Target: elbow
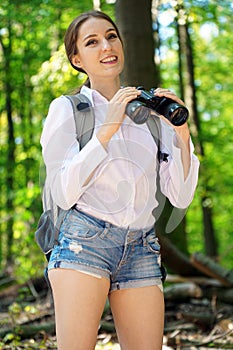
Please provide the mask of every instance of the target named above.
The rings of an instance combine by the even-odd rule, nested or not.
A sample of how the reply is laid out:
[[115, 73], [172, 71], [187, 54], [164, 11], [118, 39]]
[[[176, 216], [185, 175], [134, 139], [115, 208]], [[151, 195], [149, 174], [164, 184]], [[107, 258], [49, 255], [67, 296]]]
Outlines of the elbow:
[[174, 186], [166, 186], [163, 191], [162, 191], [169, 200], [172, 205], [173, 206], [180, 209], [187, 209], [191, 203], [193, 199], [194, 195], [194, 192], [193, 187], [190, 191], [190, 186], [176, 186], [172, 185]]
[[176, 198], [172, 198], [172, 200], [170, 200], [171, 204], [175, 207], [179, 209], [180, 209], [184, 210], [188, 208], [191, 203], [193, 199], [193, 196], [187, 198], [187, 195], [182, 197]]
[[187, 193], [178, 193], [180, 194], [174, 193], [176, 194], [172, 193], [174, 194], [170, 194], [168, 197], [169, 200], [172, 205], [173, 206], [179, 209], [187, 209], [191, 203], [193, 199], [193, 196], [189, 195], [188, 197]]

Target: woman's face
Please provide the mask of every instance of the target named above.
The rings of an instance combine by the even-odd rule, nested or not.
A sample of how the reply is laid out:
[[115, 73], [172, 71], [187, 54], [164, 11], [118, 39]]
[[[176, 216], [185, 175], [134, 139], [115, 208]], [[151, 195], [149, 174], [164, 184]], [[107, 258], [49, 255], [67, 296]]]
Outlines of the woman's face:
[[123, 68], [124, 62], [124, 57], [122, 44], [113, 25], [105, 19], [91, 17], [82, 24], [79, 29], [79, 33], [77, 43], [77, 54], [73, 56], [72, 63], [76, 66], [83, 69], [88, 75], [91, 82], [95, 83], [103, 79], [113, 79], [118, 78]]

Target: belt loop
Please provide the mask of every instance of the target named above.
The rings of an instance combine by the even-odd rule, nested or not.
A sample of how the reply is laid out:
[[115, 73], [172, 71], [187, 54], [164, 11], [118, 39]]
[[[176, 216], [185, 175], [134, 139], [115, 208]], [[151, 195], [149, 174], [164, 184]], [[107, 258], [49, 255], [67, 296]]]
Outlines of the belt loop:
[[105, 228], [108, 228], [106, 229], [110, 228], [111, 224], [109, 222], [105, 222]]
[[109, 230], [109, 228], [104, 228], [101, 234], [100, 233], [100, 238], [104, 238], [107, 234]]
[[146, 238], [147, 232], [144, 231], [142, 234], [143, 246], [145, 247], [147, 244]]

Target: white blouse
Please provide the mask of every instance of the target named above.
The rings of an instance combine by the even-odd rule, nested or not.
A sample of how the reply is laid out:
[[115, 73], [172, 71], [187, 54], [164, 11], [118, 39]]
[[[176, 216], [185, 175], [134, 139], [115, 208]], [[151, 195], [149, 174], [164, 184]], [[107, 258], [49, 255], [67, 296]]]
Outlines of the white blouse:
[[175, 146], [176, 134], [174, 128], [161, 120], [161, 151], [168, 154], [168, 161], [158, 164], [157, 157], [157, 147], [146, 124], [136, 125], [127, 115], [120, 128], [110, 141], [106, 150], [97, 139], [96, 132], [105, 120], [108, 101], [96, 91], [84, 86], [80, 91], [89, 98], [94, 108], [95, 118], [95, 129], [91, 139], [80, 152], [76, 136], [75, 125], [71, 103], [66, 97], [62, 96], [52, 101], [44, 126], [41, 138], [42, 152], [46, 166], [47, 176], [53, 199], [57, 205], [64, 209], [68, 209], [77, 203], [77, 208], [91, 215], [121, 227], [133, 229], [150, 228], [154, 225], [155, 218], [152, 212], [159, 204], [155, 197], [157, 172], [159, 171], [161, 192], [170, 200], [172, 205], [178, 208], [187, 208], [191, 202], [197, 185], [199, 164], [199, 160], [193, 153], [194, 148], [190, 139], [191, 161], [188, 177], [184, 180], [180, 149]]

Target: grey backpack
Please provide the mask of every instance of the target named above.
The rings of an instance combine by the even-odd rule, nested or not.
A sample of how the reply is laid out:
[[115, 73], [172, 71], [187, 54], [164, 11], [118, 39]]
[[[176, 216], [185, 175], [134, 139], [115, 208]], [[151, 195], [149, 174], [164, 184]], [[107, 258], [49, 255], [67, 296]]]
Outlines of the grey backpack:
[[[36, 241], [42, 251], [45, 255], [48, 261], [53, 248], [58, 242], [58, 237], [60, 228], [66, 214], [68, 210], [64, 210], [55, 204], [52, 199], [50, 188], [47, 183], [45, 177], [45, 181], [43, 185], [42, 201], [43, 205], [43, 212], [40, 217], [35, 235]], [[69, 99], [72, 105], [74, 118], [75, 122], [76, 128], [77, 139], [80, 145], [81, 150], [91, 138], [94, 130], [94, 115], [93, 108], [91, 108], [91, 104], [88, 98], [80, 93], [79, 93], [75, 95], [65, 95], [65, 97]]]

